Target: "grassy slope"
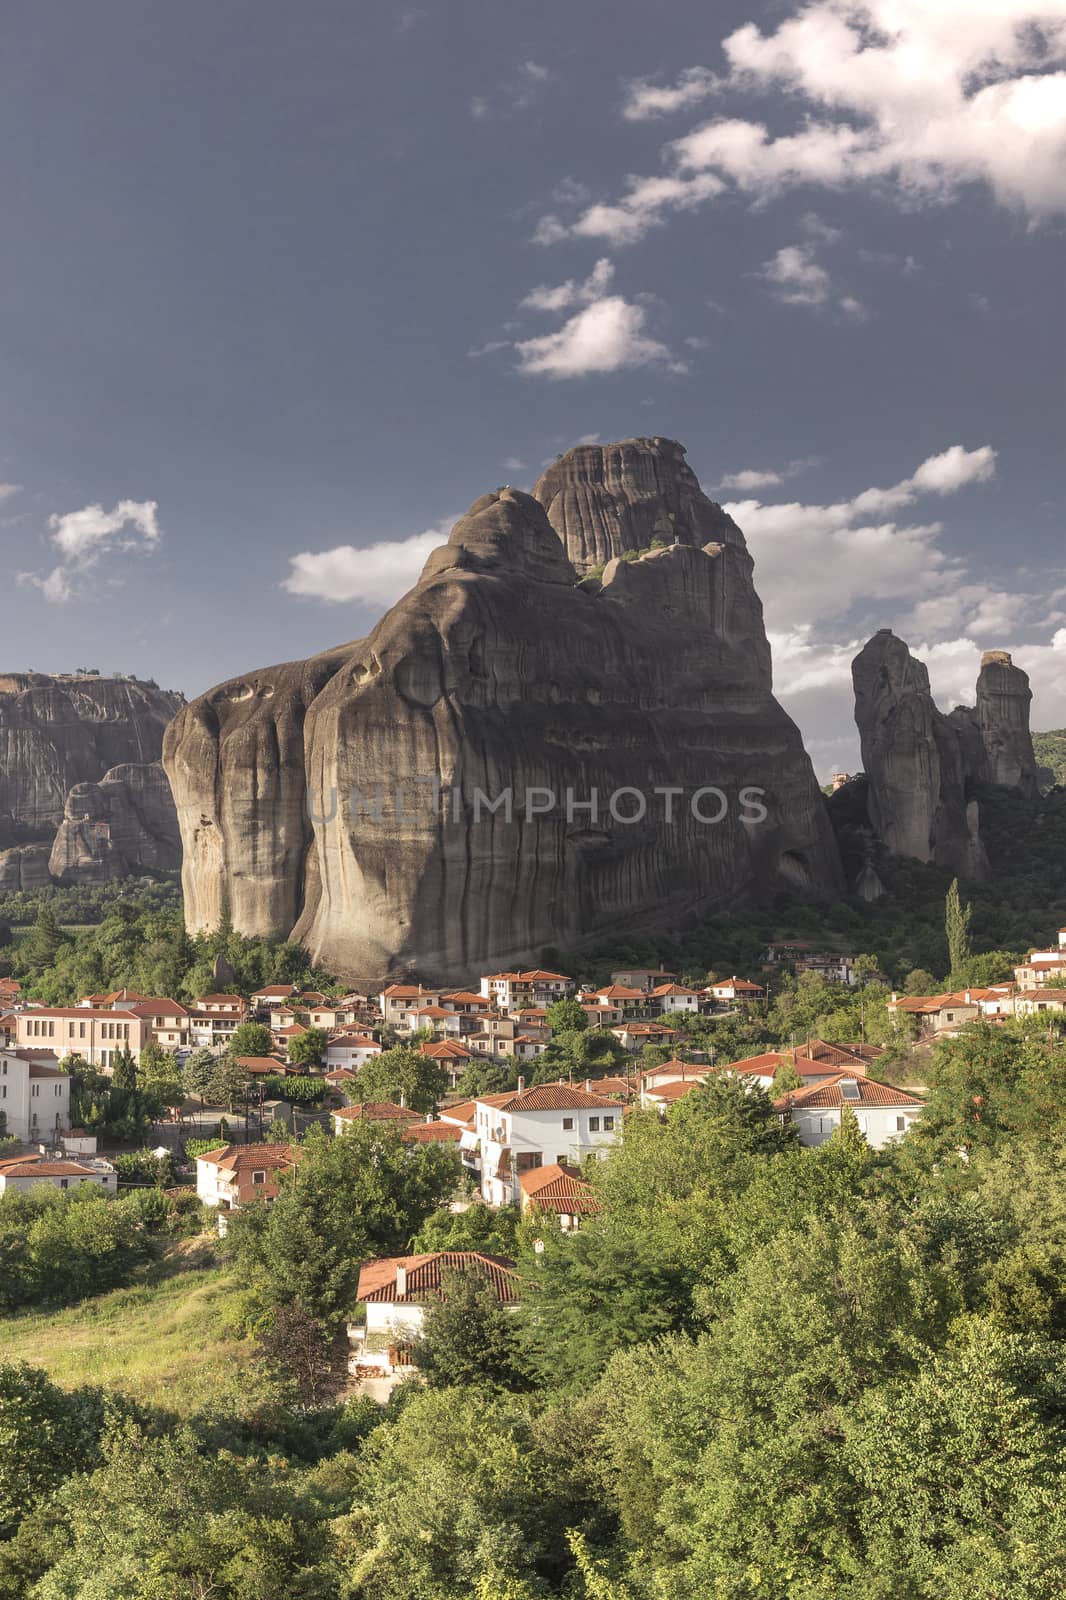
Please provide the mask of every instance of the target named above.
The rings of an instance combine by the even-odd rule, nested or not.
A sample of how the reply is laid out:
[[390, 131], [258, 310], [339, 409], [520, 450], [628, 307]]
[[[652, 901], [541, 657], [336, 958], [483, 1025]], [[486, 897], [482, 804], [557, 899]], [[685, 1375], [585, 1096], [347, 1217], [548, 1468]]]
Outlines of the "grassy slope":
[[55, 1381], [69, 1388], [81, 1382], [96, 1383], [185, 1412], [209, 1405], [247, 1373], [252, 1361], [252, 1343], [233, 1336], [225, 1316], [236, 1286], [226, 1270], [214, 1265], [197, 1265], [195, 1254], [175, 1273], [173, 1259], [166, 1266], [167, 1275], [114, 1291], [57, 1312], [26, 1313], [0, 1321], [0, 1361], [23, 1360], [46, 1369]]

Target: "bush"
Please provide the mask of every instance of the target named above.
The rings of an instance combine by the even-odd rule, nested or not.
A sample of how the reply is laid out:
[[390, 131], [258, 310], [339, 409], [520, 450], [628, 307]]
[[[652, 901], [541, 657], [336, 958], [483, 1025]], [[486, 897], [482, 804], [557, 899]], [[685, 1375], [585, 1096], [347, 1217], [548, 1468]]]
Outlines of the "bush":
[[268, 1078], [263, 1085], [263, 1094], [265, 1099], [280, 1099], [293, 1104], [317, 1104], [323, 1099], [329, 1087], [324, 1080], [305, 1077], [285, 1077], [281, 1078]]

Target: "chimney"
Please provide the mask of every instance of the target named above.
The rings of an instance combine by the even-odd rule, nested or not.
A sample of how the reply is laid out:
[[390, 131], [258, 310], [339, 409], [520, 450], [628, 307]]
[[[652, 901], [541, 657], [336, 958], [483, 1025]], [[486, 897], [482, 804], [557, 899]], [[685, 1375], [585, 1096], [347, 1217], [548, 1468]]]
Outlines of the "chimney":
[[397, 1300], [401, 1300], [406, 1296], [407, 1282], [407, 1270], [405, 1261], [401, 1261], [397, 1263], [396, 1272], [396, 1294]]
[[526, 1086], [526, 1081], [524, 1075], [519, 1075], [517, 1082], [517, 1091], [520, 1093], [524, 1091]]
[[406, 1108], [406, 1095], [404, 1091], [401, 1091], [400, 1096], [399, 1104], [401, 1109]]

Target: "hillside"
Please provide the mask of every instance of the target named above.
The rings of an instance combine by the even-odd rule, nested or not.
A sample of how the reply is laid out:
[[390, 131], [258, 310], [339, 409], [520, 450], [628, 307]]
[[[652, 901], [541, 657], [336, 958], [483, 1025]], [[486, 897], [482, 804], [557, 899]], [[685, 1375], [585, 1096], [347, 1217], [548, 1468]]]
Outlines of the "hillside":
[[1053, 770], [1057, 784], [1066, 785], [1066, 728], [1033, 734], [1033, 746], [1038, 762]]
[[236, 1337], [226, 1317], [236, 1291], [231, 1275], [215, 1263], [211, 1252], [197, 1239], [176, 1248], [178, 1253], [141, 1283], [113, 1291], [60, 1311], [26, 1313], [0, 1320], [0, 1361], [26, 1361], [43, 1368], [63, 1388], [89, 1382], [186, 1413], [211, 1404], [247, 1374], [254, 1354], [251, 1342]]

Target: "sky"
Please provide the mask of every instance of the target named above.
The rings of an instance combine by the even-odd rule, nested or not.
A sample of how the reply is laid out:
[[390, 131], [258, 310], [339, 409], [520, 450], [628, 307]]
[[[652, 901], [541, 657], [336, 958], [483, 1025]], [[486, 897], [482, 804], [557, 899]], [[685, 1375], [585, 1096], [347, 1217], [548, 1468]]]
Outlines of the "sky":
[[941, 705], [970, 702], [981, 650], [1006, 647], [1033, 677], [1035, 728], [1066, 727], [1066, 551], [1062, 462], [1066, 163], [1066, 0], [813, 0], [809, 5], [565, 0], [426, 0], [425, 5], [285, 1], [8, 0], [0, 25], [0, 166], [6, 198], [0, 268], [0, 556], [6, 605], [3, 669], [129, 671], [195, 695], [221, 679], [361, 636], [416, 577], [426, 555], [477, 496], [505, 482], [528, 489], [554, 455], [580, 441], [662, 434], [682, 440], [704, 487], [746, 530], [774, 651], [776, 692], [799, 723], [819, 774], [857, 766], [849, 661], [873, 630], [891, 625], [927, 663]]

